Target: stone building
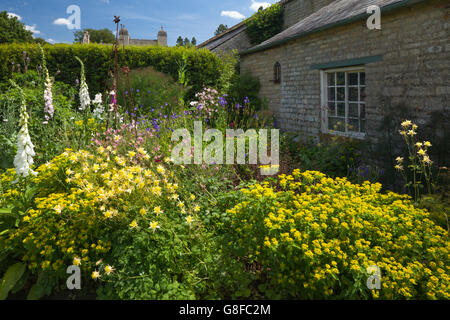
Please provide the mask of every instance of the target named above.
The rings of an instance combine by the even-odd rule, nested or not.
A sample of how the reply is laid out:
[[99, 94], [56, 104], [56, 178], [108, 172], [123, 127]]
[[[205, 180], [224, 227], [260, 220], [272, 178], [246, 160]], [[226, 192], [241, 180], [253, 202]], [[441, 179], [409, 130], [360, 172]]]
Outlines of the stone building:
[[119, 31], [119, 44], [122, 45], [134, 45], [138, 46], [151, 45], [167, 46], [167, 32], [161, 26], [161, 30], [158, 32], [156, 40], [138, 39], [132, 39], [129, 34], [128, 30], [122, 25], [120, 30]]
[[[305, 1], [286, 1], [285, 6], [303, 6], [308, 13], [302, 12], [299, 20], [290, 26], [296, 18], [287, 10], [286, 29], [273, 37], [254, 47], [241, 51], [241, 73], [249, 73], [259, 78], [261, 85], [260, 96], [267, 99], [269, 108], [273, 111], [278, 128], [290, 131], [301, 131], [308, 136], [339, 135], [378, 142], [380, 136], [379, 127], [383, 114], [381, 106], [387, 99], [392, 107], [400, 103], [419, 112], [421, 120], [426, 121], [432, 111], [440, 111], [446, 114], [450, 111], [450, 43], [449, 2], [444, 0], [365, 0]], [[367, 9], [371, 4], [381, 7], [381, 29], [368, 29], [367, 24], [368, 14]], [[447, 135], [449, 124], [440, 129]]]

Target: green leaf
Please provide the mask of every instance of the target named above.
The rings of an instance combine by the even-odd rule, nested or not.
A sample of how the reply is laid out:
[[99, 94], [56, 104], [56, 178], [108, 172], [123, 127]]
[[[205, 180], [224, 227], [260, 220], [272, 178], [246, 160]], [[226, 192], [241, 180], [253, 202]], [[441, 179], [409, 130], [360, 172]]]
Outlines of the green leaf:
[[12, 210], [11, 208], [0, 208], [0, 214], [9, 214], [13, 211]]
[[27, 300], [38, 300], [43, 297], [45, 293], [43, 289], [40, 285], [36, 283], [36, 284], [33, 285], [30, 290], [27, 297]]
[[10, 291], [21, 278], [26, 268], [24, 264], [20, 263], [17, 263], [9, 267], [2, 279], [0, 286], [0, 300], [5, 300], [8, 296], [9, 291]]
[[30, 274], [29, 272], [25, 272], [21, 278], [17, 282], [15, 286], [11, 289], [11, 293], [14, 294], [22, 290], [26, 283], [28, 279]]

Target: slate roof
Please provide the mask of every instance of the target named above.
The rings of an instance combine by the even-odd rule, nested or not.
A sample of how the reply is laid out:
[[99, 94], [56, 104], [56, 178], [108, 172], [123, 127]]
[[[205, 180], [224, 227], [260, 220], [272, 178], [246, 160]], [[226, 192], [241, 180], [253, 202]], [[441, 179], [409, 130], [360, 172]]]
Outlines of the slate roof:
[[209, 50], [212, 50], [219, 46], [223, 43], [229, 40], [240, 33], [246, 30], [245, 21], [241, 21], [243, 22], [239, 23], [223, 32], [221, 34], [217, 35], [198, 45], [198, 48], [205, 48]]
[[337, 0], [324, 7], [302, 20], [271, 38], [241, 53], [246, 54], [264, 50], [269, 48], [317, 31], [327, 29], [346, 22], [351, 22], [363, 19], [369, 16], [366, 11], [370, 5], [376, 5], [380, 7], [382, 12], [384, 12], [416, 3], [425, 0]]

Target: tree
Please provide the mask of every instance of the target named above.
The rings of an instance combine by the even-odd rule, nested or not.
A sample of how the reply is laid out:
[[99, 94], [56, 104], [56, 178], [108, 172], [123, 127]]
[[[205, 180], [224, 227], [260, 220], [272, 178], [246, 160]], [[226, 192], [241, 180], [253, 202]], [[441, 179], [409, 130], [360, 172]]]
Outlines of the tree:
[[49, 44], [46, 40], [40, 37], [36, 37], [38, 38], [34, 38], [34, 42], [42, 45]]
[[186, 37], [183, 41], [183, 46], [189, 46], [190, 44], [190, 42], [188, 38]]
[[21, 43], [28, 42], [33, 42], [33, 37], [32, 32], [26, 29], [24, 23], [20, 22], [17, 17], [9, 16], [7, 11], [0, 11], [0, 43], [6, 43], [21, 42]]
[[228, 26], [226, 25], [220, 24], [216, 30], [215, 33], [215, 35], [218, 35], [222, 33], [227, 30], [228, 30]]
[[183, 40], [181, 36], [180, 35], [177, 39], [176, 44], [178, 46], [183, 46]]
[[191, 44], [195, 46], [196, 46], [197, 42], [195, 37], [193, 37], [191, 41]]
[[79, 30], [75, 32], [74, 33], [74, 42], [78, 43], [82, 43], [83, 38], [85, 31], [89, 31], [90, 41], [92, 43], [114, 43], [115, 41], [115, 37], [111, 30], [105, 28], [99, 30], [87, 28], [88, 29]]

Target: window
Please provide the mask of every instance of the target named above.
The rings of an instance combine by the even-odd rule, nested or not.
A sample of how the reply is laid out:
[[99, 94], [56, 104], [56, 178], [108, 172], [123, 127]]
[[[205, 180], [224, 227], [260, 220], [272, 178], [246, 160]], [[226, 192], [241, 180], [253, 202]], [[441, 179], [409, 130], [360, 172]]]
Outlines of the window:
[[274, 75], [273, 82], [276, 83], [280, 83], [281, 81], [281, 66], [279, 62], [276, 62], [274, 66]]
[[342, 69], [322, 71], [322, 106], [324, 106], [323, 117], [323, 131], [363, 137], [365, 133], [366, 117], [365, 113], [366, 107], [365, 69], [357, 68]]

